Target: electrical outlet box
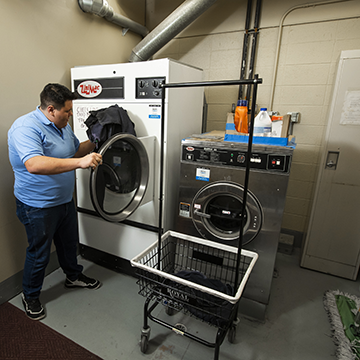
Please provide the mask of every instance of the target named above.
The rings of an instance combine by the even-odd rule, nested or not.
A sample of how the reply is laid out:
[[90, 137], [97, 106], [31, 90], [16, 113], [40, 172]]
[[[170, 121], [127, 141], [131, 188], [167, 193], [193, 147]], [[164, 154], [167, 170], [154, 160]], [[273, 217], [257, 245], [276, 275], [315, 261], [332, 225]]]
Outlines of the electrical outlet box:
[[278, 247], [278, 252], [279, 252], [291, 255], [293, 251], [294, 245], [294, 236], [292, 235], [285, 234], [281, 233], [280, 235]]
[[286, 114], [290, 115], [290, 121], [294, 123], [298, 123], [299, 121], [300, 113], [298, 112], [289, 112]]

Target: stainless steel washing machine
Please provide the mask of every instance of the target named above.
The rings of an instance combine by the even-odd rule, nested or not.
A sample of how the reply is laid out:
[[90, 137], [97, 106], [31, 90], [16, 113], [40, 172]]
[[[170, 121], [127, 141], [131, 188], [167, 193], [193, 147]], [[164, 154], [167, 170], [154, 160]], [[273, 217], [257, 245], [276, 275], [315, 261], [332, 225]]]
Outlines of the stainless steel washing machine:
[[[246, 159], [249, 155], [247, 151], [248, 144], [209, 140], [205, 138], [187, 138], [181, 142], [181, 155], [179, 201], [179, 210], [175, 229], [179, 232], [238, 247], [241, 216], [243, 204]], [[284, 208], [293, 148], [280, 146], [258, 145], [253, 145], [250, 157], [250, 168], [247, 200], [244, 214], [243, 248], [259, 253], [259, 258], [253, 270], [240, 302], [239, 311], [243, 314], [259, 320], [264, 320], [266, 308], [269, 302], [270, 292]]]

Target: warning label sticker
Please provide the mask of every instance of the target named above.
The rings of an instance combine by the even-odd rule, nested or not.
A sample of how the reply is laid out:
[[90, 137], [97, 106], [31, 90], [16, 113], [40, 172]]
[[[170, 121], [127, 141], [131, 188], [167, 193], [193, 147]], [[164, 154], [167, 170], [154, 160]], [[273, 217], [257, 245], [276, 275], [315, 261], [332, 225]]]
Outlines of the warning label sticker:
[[190, 204], [186, 203], [180, 202], [179, 211], [179, 215], [183, 217], [190, 217]]
[[207, 181], [209, 181], [210, 177], [210, 170], [208, 169], [201, 168], [197, 168], [196, 171], [196, 180]]

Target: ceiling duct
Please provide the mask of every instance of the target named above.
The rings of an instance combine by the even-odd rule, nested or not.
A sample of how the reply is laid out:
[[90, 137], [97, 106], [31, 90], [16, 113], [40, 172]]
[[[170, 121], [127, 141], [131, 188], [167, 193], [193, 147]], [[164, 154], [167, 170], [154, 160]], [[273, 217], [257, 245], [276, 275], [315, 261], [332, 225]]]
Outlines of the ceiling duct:
[[141, 41], [137, 46], [133, 48], [132, 53], [129, 59], [130, 62], [136, 62], [149, 60], [153, 55], [172, 39], [216, 2], [216, 0], [186, 0], [162, 22]]
[[115, 13], [113, 9], [106, 0], [78, 0], [78, 3], [82, 11], [88, 13], [92, 13], [104, 18], [109, 21], [122, 27], [123, 27], [123, 34], [130, 30], [145, 37], [149, 32], [147, 28], [142, 25], [131, 20], [119, 14]]

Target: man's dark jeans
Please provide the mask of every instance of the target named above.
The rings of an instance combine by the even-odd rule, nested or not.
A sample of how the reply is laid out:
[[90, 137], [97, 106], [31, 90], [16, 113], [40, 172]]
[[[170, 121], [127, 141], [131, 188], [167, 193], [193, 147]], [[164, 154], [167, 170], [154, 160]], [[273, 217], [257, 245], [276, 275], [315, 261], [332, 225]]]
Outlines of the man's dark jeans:
[[64, 272], [71, 281], [76, 280], [83, 268], [77, 261], [77, 250], [79, 239], [77, 217], [74, 202], [73, 200], [66, 204], [48, 208], [37, 208], [29, 206], [16, 199], [17, 211], [17, 216], [24, 225], [26, 230], [29, 245], [26, 251], [26, 257], [23, 276], [23, 290], [24, 294], [27, 299], [35, 299], [39, 297], [45, 274], [45, 270], [50, 258], [51, 245], [53, 239], [55, 245], [59, 263]]

